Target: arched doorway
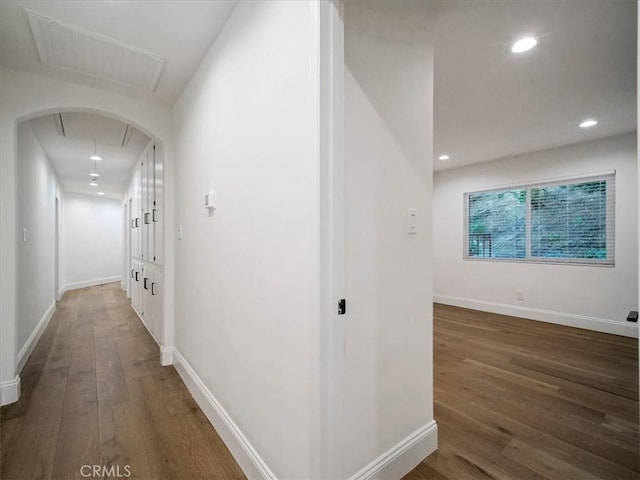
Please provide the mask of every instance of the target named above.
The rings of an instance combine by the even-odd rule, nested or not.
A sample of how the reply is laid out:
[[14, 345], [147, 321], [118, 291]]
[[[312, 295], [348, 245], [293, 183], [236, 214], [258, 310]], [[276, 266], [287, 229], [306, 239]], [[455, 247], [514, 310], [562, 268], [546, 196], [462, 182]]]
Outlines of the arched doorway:
[[[18, 367], [16, 291], [17, 225], [16, 193], [17, 155], [17, 127], [20, 122], [51, 113], [73, 111], [99, 114], [126, 122], [137, 128], [162, 144], [166, 152], [170, 152], [171, 112], [169, 108], [130, 97], [11, 70], [1, 70], [0, 97], [3, 107], [0, 113], [0, 213], [3, 221], [0, 236], [0, 403], [7, 404], [17, 400], [20, 392], [20, 381]], [[169, 233], [173, 230], [172, 213], [172, 166], [170, 154], [167, 154], [166, 169], [167, 174], [166, 195], [167, 212], [165, 225], [166, 247], [167, 252], [166, 259], [164, 338], [159, 339], [163, 351], [169, 351], [173, 344], [173, 323], [172, 312], [173, 270], [172, 239]]]

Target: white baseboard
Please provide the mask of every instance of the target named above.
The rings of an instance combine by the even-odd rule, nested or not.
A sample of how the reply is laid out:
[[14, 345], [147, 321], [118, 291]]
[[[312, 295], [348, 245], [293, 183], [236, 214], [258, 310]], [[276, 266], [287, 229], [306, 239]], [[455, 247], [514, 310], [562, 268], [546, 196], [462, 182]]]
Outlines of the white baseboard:
[[99, 285], [105, 284], [107, 283], [118, 282], [122, 279], [121, 274], [117, 276], [107, 277], [89, 280], [77, 282], [68, 283], [64, 285], [61, 291], [60, 296], [67, 291]]
[[261, 478], [268, 480], [276, 480], [276, 477], [240, 429], [222, 406], [183, 357], [177, 349], [173, 349], [174, 366], [196, 401], [218, 433], [247, 477], [251, 479]]
[[629, 337], [638, 338], [638, 323], [617, 321], [566, 313], [508, 304], [438, 294], [434, 294], [433, 301], [438, 303], [494, 313], [519, 317], [527, 319], [540, 321], [601, 332]]
[[14, 379], [8, 382], [4, 382], [0, 383], [0, 405], [7, 405], [15, 402], [19, 400], [20, 394], [20, 378], [18, 374]]
[[21, 372], [29, 357], [33, 351], [42, 334], [48, 325], [56, 310], [56, 303], [54, 300], [44, 314], [18, 354], [17, 361], [17, 372]]
[[417, 430], [398, 443], [350, 477], [349, 480], [367, 480], [400, 479], [419, 464], [422, 460], [432, 453], [437, 449], [437, 423], [433, 420]]
[[155, 342], [160, 348], [162, 346], [151, 329], [147, 324], [144, 318], [140, 313], [135, 307], [135, 306], [131, 305], [132, 308], [144, 326]]
[[175, 349], [174, 347], [170, 347], [160, 346], [161, 366], [167, 366], [175, 364], [175, 359], [174, 355]]

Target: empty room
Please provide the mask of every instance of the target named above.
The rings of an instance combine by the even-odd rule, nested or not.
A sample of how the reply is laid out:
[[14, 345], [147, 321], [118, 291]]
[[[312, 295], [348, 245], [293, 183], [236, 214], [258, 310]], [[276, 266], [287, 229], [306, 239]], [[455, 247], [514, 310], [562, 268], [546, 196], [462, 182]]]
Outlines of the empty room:
[[436, 23], [434, 71], [434, 179], [433, 202], [434, 304], [434, 407], [439, 430], [439, 451], [422, 464], [414, 478], [529, 478], [638, 478], [638, 392], [637, 323], [626, 320], [630, 312], [637, 310], [638, 296], [636, 81], [636, 4], [619, 2], [532, 2], [448, 2]]

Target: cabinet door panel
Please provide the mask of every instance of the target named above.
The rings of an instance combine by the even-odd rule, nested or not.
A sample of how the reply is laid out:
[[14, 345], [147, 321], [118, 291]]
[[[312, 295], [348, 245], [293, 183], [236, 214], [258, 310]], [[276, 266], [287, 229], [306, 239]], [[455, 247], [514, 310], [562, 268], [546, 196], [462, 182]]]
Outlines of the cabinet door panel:
[[155, 262], [155, 229], [154, 220], [155, 188], [155, 143], [149, 147], [147, 158], [147, 166], [146, 170], [148, 186], [146, 199], [147, 205], [147, 210], [148, 224], [146, 225], [147, 231], [147, 260], [151, 262]]
[[152, 314], [153, 318], [152, 323], [152, 330], [159, 344], [163, 344], [163, 272], [158, 268], [153, 268], [151, 289], [150, 293]]
[[142, 219], [141, 224], [142, 239], [141, 254], [141, 258], [147, 260], [149, 259], [148, 250], [148, 233], [149, 229], [148, 218], [148, 192], [149, 188], [148, 173], [148, 167], [149, 147], [148, 147], [142, 157], [140, 166], [141, 178], [141, 215]]
[[164, 152], [160, 146], [156, 144], [154, 163], [154, 179], [153, 204], [155, 219], [153, 223], [154, 235], [154, 251], [155, 263], [162, 264], [164, 255], [164, 222], [163, 224], [164, 215]]

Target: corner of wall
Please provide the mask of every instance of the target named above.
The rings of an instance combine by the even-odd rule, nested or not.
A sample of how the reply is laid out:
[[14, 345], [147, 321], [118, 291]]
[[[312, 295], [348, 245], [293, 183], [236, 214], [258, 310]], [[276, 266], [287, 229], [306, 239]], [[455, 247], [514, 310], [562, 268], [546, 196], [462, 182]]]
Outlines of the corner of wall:
[[381, 480], [393, 478], [401, 478], [409, 472], [425, 458], [437, 450], [438, 433], [436, 421], [434, 419], [414, 432], [385, 452], [348, 479], [351, 480]]
[[247, 477], [251, 479], [278, 480], [275, 475], [243, 432], [185, 359], [177, 349], [173, 348], [172, 353], [177, 371], [196, 401], [218, 433]]
[[17, 402], [20, 396], [21, 384], [20, 378], [17, 374], [14, 379], [10, 381], [0, 383], [0, 405], [6, 405]]

